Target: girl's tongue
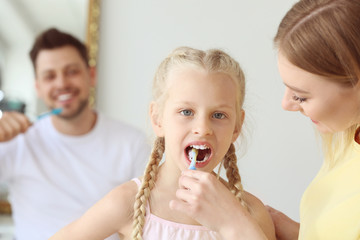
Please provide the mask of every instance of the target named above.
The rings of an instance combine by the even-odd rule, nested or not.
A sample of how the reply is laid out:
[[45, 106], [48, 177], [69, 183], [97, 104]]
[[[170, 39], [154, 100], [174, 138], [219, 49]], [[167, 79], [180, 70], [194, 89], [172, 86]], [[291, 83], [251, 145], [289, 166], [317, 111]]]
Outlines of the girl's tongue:
[[204, 161], [208, 159], [210, 155], [210, 149], [206, 149], [204, 150], [198, 150], [197, 161]]

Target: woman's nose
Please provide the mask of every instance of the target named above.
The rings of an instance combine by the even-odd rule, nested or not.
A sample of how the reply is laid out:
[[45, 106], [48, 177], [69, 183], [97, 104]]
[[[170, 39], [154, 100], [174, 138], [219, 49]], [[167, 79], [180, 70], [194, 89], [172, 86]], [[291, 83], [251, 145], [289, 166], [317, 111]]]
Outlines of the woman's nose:
[[205, 117], [196, 117], [198, 118], [194, 121], [193, 132], [194, 133], [202, 136], [211, 135], [213, 132], [211, 124], [211, 120]]
[[293, 96], [287, 88], [284, 93], [284, 95], [282, 101], [282, 108], [287, 111], [300, 111], [301, 108], [298, 102], [296, 102], [293, 98]]

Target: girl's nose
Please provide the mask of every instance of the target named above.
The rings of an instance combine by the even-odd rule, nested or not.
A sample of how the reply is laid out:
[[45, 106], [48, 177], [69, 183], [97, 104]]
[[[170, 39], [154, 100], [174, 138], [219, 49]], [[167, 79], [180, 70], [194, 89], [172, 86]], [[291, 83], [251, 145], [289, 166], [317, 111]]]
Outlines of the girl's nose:
[[213, 132], [211, 124], [211, 120], [204, 117], [197, 117], [199, 118], [194, 121], [193, 133], [196, 134], [203, 136], [210, 135], [213, 133]]
[[294, 100], [292, 94], [287, 88], [284, 93], [284, 95], [282, 101], [282, 108], [287, 111], [300, 111], [301, 108], [299, 103]]

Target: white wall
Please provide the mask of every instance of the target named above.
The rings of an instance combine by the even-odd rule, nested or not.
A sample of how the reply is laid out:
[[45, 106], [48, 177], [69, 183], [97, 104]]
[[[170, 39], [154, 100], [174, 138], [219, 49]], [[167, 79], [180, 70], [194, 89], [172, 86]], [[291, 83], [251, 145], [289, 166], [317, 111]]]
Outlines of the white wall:
[[223, 49], [239, 61], [247, 76], [247, 93], [245, 105], [248, 134], [247, 139], [248, 143], [247, 152], [238, 162], [245, 189], [259, 197], [263, 202], [281, 210], [293, 218], [299, 220], [298, 207], [302, 193], [316, 173], [321, 163], [320, 147], [316, 140], [310, 121], [299, 114], [286, 112], [281, 109], [281, 100], [284, 87], [277, 71], [276, 56], [272, 41], [278, 24], [285, 13], [295, 0], [257, 0], [253, 1], [237, 0], [210, 1], [206, 0], [158, 0], [154, 1], [146, 0], [107, 0], [102, 2], [101, 29], [98, 77], [98, 94], [97, 105], [99, 109], [109, 115], [127, 122], [142, 129], [150, 134], [151, 130], [147, 115], [149, 101], [151, 97], [151, 84], [153, 75], [160, 62], [174, 48], [183, 45], [204, 49], [217, 47]]

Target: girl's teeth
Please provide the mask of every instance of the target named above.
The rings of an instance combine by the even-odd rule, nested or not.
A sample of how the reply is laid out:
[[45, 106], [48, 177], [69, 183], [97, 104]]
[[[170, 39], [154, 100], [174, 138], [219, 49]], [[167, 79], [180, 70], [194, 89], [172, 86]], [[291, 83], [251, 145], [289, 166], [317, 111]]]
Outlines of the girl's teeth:
[[190, 147], [197, 149], [204, 150], [209, 148], [205, 145], [191, 145]]

